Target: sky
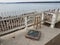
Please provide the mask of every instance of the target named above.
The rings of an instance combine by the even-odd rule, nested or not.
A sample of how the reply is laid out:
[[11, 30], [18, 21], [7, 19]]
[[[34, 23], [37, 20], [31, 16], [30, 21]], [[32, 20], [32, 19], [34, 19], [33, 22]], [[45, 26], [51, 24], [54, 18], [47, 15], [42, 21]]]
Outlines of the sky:
[[31, 2], [36, 1], [34, 2], [39, 1], [60, 1], [60, 0], [0, 0], [0, 2]]

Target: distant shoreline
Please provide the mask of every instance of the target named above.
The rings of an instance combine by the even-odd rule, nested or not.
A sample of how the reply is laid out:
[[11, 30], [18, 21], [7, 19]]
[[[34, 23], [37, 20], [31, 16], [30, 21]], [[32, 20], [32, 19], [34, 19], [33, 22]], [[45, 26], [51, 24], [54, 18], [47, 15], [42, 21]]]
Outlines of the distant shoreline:
[[60, 1], [45, 1], [39, 2], [41, 1], [37, 2], [39, 1], [35, 2], [0, 2], [0, 4], [15, 4], [26, 3], [60, 3]]

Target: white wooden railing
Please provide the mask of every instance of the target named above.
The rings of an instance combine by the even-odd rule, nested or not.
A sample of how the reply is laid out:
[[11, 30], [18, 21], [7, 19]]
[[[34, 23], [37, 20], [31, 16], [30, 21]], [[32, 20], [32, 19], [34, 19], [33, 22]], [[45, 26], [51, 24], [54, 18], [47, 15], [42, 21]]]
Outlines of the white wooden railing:
[[[39, 12], [34, 12], [32, 13], [22, 14], [22, 15], [14, 17], [5, 18], [0, 20], [0, 33], [4, 32], [8, 32], [17, 30], [21, 28], [25, 28], [27, 31], [28, 26], [33, 24], [35, 16], [40, 16], [41, 18], [41, 23], [44, 23], [44, 17], [45, 19], [44, 14], [45, 16], [44, 12], [39, 13], [41, 12], [37, 13]], [[50, 23], [51, 23], [51, 26], [49, 27], [53, 28], [54, 28], [54, 27], [56, 20], [56, 14], [54, 13], [49, 13], [53, 15]]]

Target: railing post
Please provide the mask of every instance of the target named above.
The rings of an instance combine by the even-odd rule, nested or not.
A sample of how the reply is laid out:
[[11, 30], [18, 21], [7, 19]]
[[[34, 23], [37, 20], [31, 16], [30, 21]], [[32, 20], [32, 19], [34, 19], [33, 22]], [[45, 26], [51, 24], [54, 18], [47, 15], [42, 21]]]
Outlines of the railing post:
[[41, 21], [42, 19], [41, 23], [43, 24], [44, 23], [43, 19], [44, 21], [44, 13], [42, 13], [42, 16]]
[[52, 18], [51, 27], [52, 28], [54, 28], [56, 20], [56, 14], [53, 14]]
[[25, 18], [25, 29], [26, 31], [28, 27], [27, 24], [27, 15]]

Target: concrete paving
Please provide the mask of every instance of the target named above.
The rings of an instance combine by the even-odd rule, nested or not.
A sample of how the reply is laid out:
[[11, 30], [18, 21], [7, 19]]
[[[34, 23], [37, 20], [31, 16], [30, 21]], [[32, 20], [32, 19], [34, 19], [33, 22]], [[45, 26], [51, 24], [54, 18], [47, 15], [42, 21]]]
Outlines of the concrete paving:
[[[46, 26], [42, 26], [41, 29], [37, 29], [40, 31], [41, 31], [41, 37], [39, 41], [33, 40], [26, 38], [25, 37], [26, 34], [28, 30], [22, 29], [24, 30], [20, 30], [10, 34], [0, 37], [2, 41], [0, 42], [3, 44], [0, 44], [1, 45], [44, 45], [49, 41], [59, 34], [60, 34], [60, 29], [47, 27]], [[33, 27], [29, 27], [29, 29], [33, 29]]]

